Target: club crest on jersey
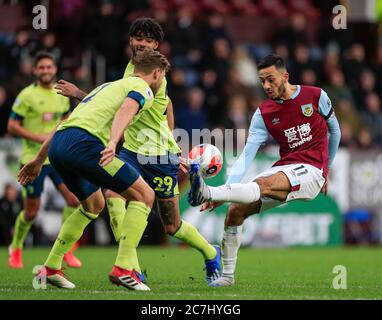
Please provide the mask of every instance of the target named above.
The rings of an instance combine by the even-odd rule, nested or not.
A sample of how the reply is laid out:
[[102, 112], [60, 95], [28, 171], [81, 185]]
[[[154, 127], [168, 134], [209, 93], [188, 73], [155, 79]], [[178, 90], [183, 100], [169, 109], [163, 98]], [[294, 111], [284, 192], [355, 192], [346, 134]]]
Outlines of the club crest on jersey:
[[306, 104], [301, 106], [302, 111], [305, 116], [308, 117], [312, 116], [313, 112], [313, 107], [311, 102], [310, 104]]

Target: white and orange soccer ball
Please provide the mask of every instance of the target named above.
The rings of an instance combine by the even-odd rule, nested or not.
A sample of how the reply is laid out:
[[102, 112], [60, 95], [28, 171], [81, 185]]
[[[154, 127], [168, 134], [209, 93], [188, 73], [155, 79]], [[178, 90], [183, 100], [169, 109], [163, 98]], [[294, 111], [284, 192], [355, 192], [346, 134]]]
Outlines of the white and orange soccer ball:
[[223, 159], [222, 155], [220, 151], [216, 146], [209, 144], [201, 144], [194, 146], [191, 150], [188, 155], [188, 164], [195, 163], [199, 163], [201, 172], [203, 178], [210, 178], [215, 176], [219, 173], [222, 168], [223, 164]]

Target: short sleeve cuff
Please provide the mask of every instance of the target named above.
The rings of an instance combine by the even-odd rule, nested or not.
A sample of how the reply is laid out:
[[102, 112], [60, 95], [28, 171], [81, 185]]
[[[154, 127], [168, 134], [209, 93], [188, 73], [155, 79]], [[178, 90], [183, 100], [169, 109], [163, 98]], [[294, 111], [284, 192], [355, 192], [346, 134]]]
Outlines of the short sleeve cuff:
[[139, 104], [140, 108], [144, 108], [143, 107], [145, 103], [145, 97], [140, 93], [136, 91], [130, 91], [127, 96], [128, 97], [134, 100]]
[[14, 120], [18, 120], [20, 121], [24, 119], [24, 117], [23, 116], [19, 114], [14, 111], [12, 111], [10, 117], [10, 118]]

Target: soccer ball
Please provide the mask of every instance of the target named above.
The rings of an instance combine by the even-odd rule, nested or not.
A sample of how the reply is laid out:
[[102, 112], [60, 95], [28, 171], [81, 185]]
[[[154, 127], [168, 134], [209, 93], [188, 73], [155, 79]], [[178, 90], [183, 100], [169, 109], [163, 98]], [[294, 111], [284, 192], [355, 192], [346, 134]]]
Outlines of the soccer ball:
[[219, 173], [222, 168], [223, 164], [223, 158], [220, 151], [216, 146], [209, 144], [201, 144], [194, 146], [191, 150], [188, 155], [188, 164], [194, 163], [198, 163], [200, 165], [201, 171], [203, 178], [210, 178], [215, 176]]

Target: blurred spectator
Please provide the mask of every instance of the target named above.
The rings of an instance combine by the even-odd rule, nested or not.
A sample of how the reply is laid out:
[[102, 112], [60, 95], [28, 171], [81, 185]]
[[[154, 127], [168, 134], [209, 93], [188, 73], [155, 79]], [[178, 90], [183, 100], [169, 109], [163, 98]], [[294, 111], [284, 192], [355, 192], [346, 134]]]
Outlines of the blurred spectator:
[[182, 59], [183, 63], [181, 64], [188, 66], [195, 64], [200, 60], [201, 56], [199, 39], [198, 28], [196, 24], [194, 19], [194, 15], [192, 11], [189, 7], [185, 6], [180, 8], [177, 14], [176, 26], [171, 34], [167, 34], [167, 38], [172, 44], [172, 52], [174, 60], [173, 65], [181, 66], [177, 60]]
[[357, 111], [352, 104], [350, 100], [345, 98], [340, 98], [334, 106], [335, 112], [338, 120], [340, 124], [347, 124], [350, 126], [352, 134], [352, 138], [355, 139], [359, 136], [360, 131], [362, 128], [362, 123], [360, 119], [359, 115]]
[[11, 103], [8, 97], [6, 89], [2, 86], [0, 86], [0, 137], [4, 136], [6, 134], [7, 130], [7, 124], [11, 109]]
[[381, 104], [381, 100], [376, 93], [369, 93], [366, 97], [366, 110], [362, 111], [361, 118], [365, 126], [369, 129], [374, 141], [380, 146], [382, 146], [382, 119]]
[[57, 46], [56, 39], [56, 35], [52, 32], [48, 32], [43, 35], [41, 39], [41, 43], [37, 51], [44, 51], [48, 52], [53, 55], [58, 66], [60, 69], [61, 63], [61, 49]]
[[205, 95], [203, 91], [198, 87], [193, 87], [188, 91], [187, 96], [187, 104], [181, 107], [179, 111], [175, 114], [176, 120], [176, 126], [179, 128], [185, 129], [191, 137], [192, 129], [202, 129], [208, 127], [207, 122], [207, 118], [205, 113], [203, 109], [205, 101]]
[[381, 96], [382, 94], [382, 44], [378, 46], [376, 54], [376, 59], [373, 67], [375, 74], [377, 78], [376, 80], [377, 92], [379, 92]]
[[340, 147], [344, 147], [349, 148], [356, 147], [356, 142], [354, 138], [353, 139], [354, 135], [351, 126], [346, 122], [342, 122], [344, 123], [340, 123], [341, 134]]
[[369, 66], [366, 60], [365, 53], [365, 48], [360, 43], [355, 43], [349, 50], [345, 52], [344, 57], [343, 69], [347, 82], [352, 89], [357, 91], [357, 85], [360, 78], [361, 74], [364, 69], [369, 68]]
[[27, 86], [31, 84], [34, 80], [32, 73], [32, 61], [28, 59], [29, 60], [24, 60], [20, 62], [18, 72], [14, 73], [12, 77], [10, 79], [10, 95], [12, 100], [14, 100], [18, 93]]
[[358, 148], [362, 150], [367, 150], [372, 149], [376, 147], [374, 143], [373, 144], [373, 139], [371, 134], [370, 131], [365, 128], [362, 128], [359, 134], [358, 141]]
[[248, 106], [247, 101], [245, 96], [241, 95], [234, 95], [229, 98], [227, 109], [228, 109], [226, 121], [225, 128], [241, 129], [245, 129], [249, 126], [248, 119], [249, 119], [248, 114]]
[[97, 14], [91, 18], [87, 25], [88, 25], [88, 29], [83, 40], [105, 57], [106, 61], [106, 81], [111, 81], [119, 79], [122, 75], [124, 66], [122, 66], [123, 58], [123, 25], [122, 18], [115, 13], [115, 6], [110, 1], [104, 1], [99, 7]]
[[374, 92], [376, 88], [376, 79], [374, 73], [369, 69], [364, 69], [361, 74], [360, 77], [359, 82], [359, 86], [357, 90], [355, 90], [354, 95], [356, 99], [358, 105], [363, 106], [366, 96], [370, 93]]
[[322, 77], [324, 81], [329, 82], [329, 79], [332, 72], [337, 69], [341, 69], [340, 62], [340, 57], [339, 52], [335, 49], [331, 49], [327, 50], [324, 57], [323, 66], [323, 73]]
[[228, 33], [224, 24], [224, 18], [219, 14], [213, 13], [206, 17], [206, 22], [202, 22], [200, 29], [199, 38], [200, 36], [201, 45], [204, 50], [204, 57], [205, 61], [204, 61], [206, 68], [213, 59], [214, 57], [214, 46], [215, 40], [219, 38], [221, 39], [225, 39], [229, 41]]
[[242, 84], [249, 87], [253, 88], [260, 85], [257, 69], [255, 62], [249, 55], [247, 50], [242, 46], [238, 46], [233, 50], [232, 61], [232, 67], [236, 69], [239, 74]]
[[31, 60], [31, 53], [33, 50], [33, 46], [28, 33], [26, 30], [21, 30], [16, 33], [15, 40], [7, 49], [8, 55], [7, 61], [8, 71], [8, 75], [16, 74], [19, 68], [20, 63], [26, 60]]
[[9, 245], [12, 239], [11, 231], [17, 216], [22, 209], [22, 202], [21, 198], [16, 189], [11, 183], [6, 183], [4, 191], [4, 195], [0, 199], [0, 245]]
[[288, 48], [289, 52], [294, 53], [294, 49], [298, 43], [307, 45], [309, 41], [308, 40], [308, 36], [306, 31], [306, 27], [307, 23], [306, 18], [303, 14], [299, 13], [294, 13], [290, 18], [290, 24], [286, 27], [277, 32], [273, 42], [277, 43], [281, 43], [285, 44]]
[[217, 77], [216, 72], [212, 69], [207, 69], [202, 72], [201, 76], [201, 80], [199, 85], [205, 93], [206, 97], [205, 98], [205, 106], [208, 118], [208, 122], [213, 126], [215, 126], [221, 123], [222, 117], [225, 113], [225, 106], [222, 101], [225, 101], [225, 97], [224, 93], [219, 91], [216, 85]]
[[168, 83], [168, 88], [169, 96], [171, 99], [174, 107], [174, 111], [178, 110], [179, 107], [183, 106], [186, 102], [187, 87], [186, 86], [186, 77], [185, 73], [182, 69], [178, 68], [174, 68], [176, 69], [173, 69], [170, 75], [170, 80]]
[[231, 49], [228, 40], [224, 38], [218, 38], [213, 42], [214, 48], [214, 55], [213, 59], [210, 64], [217, 73], [217, 85], [221, 88], [224, 86], [227, 80], [230, 64]]
[[301, 43], [299, 43], [296, 47], [294, 53], [294, 58], [293, 60], [294, 62], [291, 67], [290, 72], [291, 83], [296, 83], [301, 79], [302, 73], [304, 69], [310, 69], [315, 71], [317, 77], [318, 68], [316, 68], [316, 64], [311, 60], [310, 54], [309, 47]]
[[315, 72], [311, 69], [304, 69], [301, 73], [300, 79], [299, 83], [310, 86], [317, 86], [317, 77]]
[[[353, 106], [355, 105], [354, 100], [352, 93], [345, 83], [345, 79], [343, 73], [340, 69], [333, 69], [331, 73], [329, 75], [329, 85], [325, 86], [324, 87], [325, 92], [326, 91], [334, 106], [335, 107], [340, 99], [347, 99], [351, 104]], [[359, 107], [361, 106], [357, 106], [357, 110]]]

